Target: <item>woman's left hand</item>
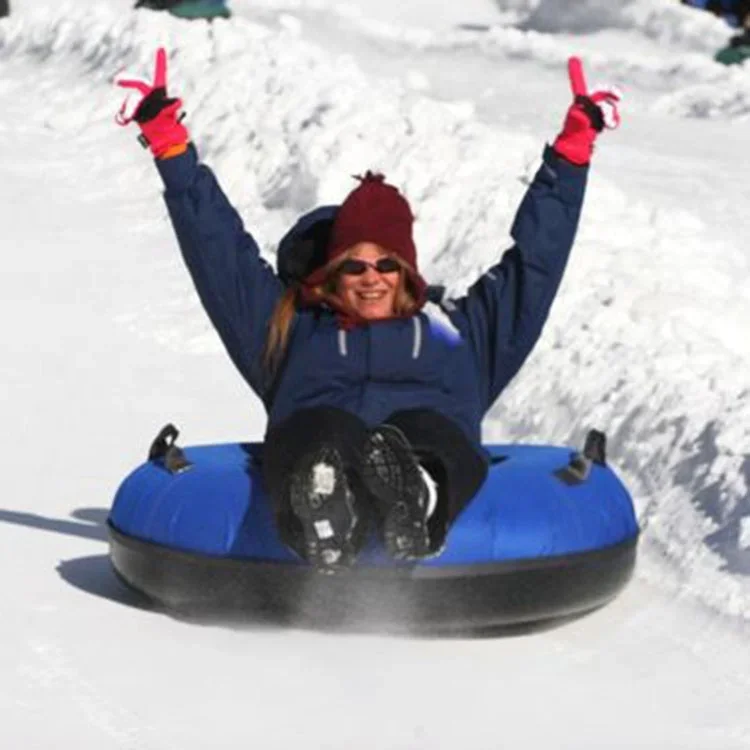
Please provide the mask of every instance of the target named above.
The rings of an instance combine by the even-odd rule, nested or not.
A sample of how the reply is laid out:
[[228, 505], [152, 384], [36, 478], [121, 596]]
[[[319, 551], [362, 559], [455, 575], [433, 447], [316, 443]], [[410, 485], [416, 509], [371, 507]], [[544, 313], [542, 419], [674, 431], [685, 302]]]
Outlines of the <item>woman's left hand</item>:
[[563, 128], [553, 145], [554, 151], [572, 163], [580, 166], [587, 165], [590, 161], [596, 138], [603, 129], [615, 129], [620, 125], [619, 103], [621, 99], [621, 92], [615, 87], [598, 87], [592, 92], [588, 92], [581, 60], [577, 57], [571, 57], [568, 62], [568, 71], [571, 89], [574, 100], [568, 111]]

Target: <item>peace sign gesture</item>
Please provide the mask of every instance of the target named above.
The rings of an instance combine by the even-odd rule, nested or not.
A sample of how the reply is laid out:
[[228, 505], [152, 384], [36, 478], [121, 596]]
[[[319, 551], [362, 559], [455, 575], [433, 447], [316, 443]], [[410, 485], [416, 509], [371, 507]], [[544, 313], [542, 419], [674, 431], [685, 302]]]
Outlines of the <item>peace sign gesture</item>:
[[[157, 50], [156, 54], [153, 78], [151, 82], [124, 74], [118, 75], [115, 79], [116, 85], [131, 92], [126, 98], [116, 116], [117, 123], [124, 126], [128, 124], [134, 120], [139, 123], [146, 122], [158, 115], [161, 110], [177, 102], [181, 103], [179, 99], [168, 98], [166, 93], [167, 83], [167, 54], [165, 48], [161, 47]], [[149, 106], [144, 107], [147, 102]]]
[[156, 52], [153, 76], [151, 81], [120, 74], [115, 79], [116, 85], [129, 91], [114, 119], [119, 125], [125, 126], [134, 121], [140, 125], [142, 133], [141, 140], [145, 145], [150, 147], [155, 156], [162, 157], [176, 147], [184, 146], [189, 138], [187, 131], [181, 123], [182, 117], [179, 112], [182, 106], [182, 100], [178, 98], [170, 98], [167, 94], [167, 52], [162, 46]]
[[579, 57], [571, 57], [568, 61], [568, 72], [572, 92], [575, 100], [580, 97], [587, 98], [600, 109], [604, 125], [599, 130], [604, 128], [615, 129], [620, 125], [620, 117], [617, 105], [620, 101], [622, 96], [620, 90], [615, 86], [601, 86], [591, 93], [588, 92], [582, 63]]
[[554, 144], [554, 149], [562, 156], [574, 164], [582, 166], [589, 163], [597, 135], [604, 129], [616, 129], [620, 123], [620, 117], [618, 105], [621, 100], [621, 92], [615, 86], [600, 86], [590, 93], [587, 86], [582, 63], [579, 57], [571, 57], [568, 61], [568, 73], [571, 90], [574, 100], [567, 114], [563, 129]]

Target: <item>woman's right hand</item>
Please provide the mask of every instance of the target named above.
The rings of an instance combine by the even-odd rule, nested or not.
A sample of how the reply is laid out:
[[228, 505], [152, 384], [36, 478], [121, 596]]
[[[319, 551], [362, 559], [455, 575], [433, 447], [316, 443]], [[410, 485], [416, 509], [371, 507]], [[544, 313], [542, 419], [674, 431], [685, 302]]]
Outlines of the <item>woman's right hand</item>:
[[189, 140], [188, 132], [181, 122], [183, 116], [180, 112], [182, 100], [178, 98], [170, 98], [167, 94], [167, 51], [162, 47], [157, 50], [156, 54], [154, 74], [151, 82], [121, 74], [115, 78], [116, 85], [130, 91], [115, 118], [118, 125], [125, 126], [134, 121], [138, 124], [141, 130], [141, 142], [145, 147], [149, 147], [156, 158], [169, 158], [185, 151]]

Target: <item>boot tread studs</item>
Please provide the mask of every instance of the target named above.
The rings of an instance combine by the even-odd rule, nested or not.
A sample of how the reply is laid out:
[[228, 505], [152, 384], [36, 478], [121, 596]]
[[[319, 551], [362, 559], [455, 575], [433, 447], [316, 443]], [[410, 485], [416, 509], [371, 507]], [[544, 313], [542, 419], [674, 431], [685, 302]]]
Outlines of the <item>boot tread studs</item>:
[[401, 431], [389, 425], [379, 427], [372, 433], [366, 447], [363, 477], [368, 490], [377, 500], [384, 518], [383, 525], [385, 546], [390, 556], [398, 560], [411, 560], [424, 558], [430, 554], [430, 543], [426, 512], [427, 489], [417, 461], [407, 440]]
[[358, 520], [354, 505], [354, 498], [350, 489], [340, 454], [335, 449], [325, 446], [302, 458], [292, 472], [290, 483], [290, 502], [292, 510], [301, 523], [305, 540], [306, 558], [321, 573], [332, 573], [352, 564], [356, 555], [353, 539]]

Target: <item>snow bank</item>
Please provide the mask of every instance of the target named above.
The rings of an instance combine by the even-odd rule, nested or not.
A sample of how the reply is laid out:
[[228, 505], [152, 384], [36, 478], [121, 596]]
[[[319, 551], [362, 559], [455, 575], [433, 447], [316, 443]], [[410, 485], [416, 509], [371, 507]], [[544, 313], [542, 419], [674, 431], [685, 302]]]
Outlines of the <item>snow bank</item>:
[[[417, 236], [427, 276], [459, 293], [509, 245], [507, 233], [520, 197], [535, 168], [543, 145], [509, 130], [488, 129], [477, 122], [470, 107], [441, 104], [408, 91], [401, 83], [368, 80], [348, 58], [333, 58], [303, 41], [294, 22], [273, 30], [239, 20], [207, 26], [181, 22], [164, 15], [128, 14], [115, 19], [104, 12], [95, 15], [43, 14], [0, 26], [0, 59], [12, 66], [34, 65], [34, 91], [19, 77], [34, 126], [57, 128], [60, 136], [102, 140], [101, 180], [126, 179], [157, 194], [148, 158], [126, 168], [122, 152], [137, 147], [110, 124], [119, 99], [110, 87], [113, 74], [123, 68], [150, 67], [154, 47], [163, 42], [171, 51], [171, 90], [184, 98], [191, 128], [203, 157], [212, 165], [269, 257], [278, 238], [296, 215], [320, 203], [339, 200], [352, 186], [350, 176], [370, 167], [383, 170], [412, 200], [418, 217]], [[672, 563], [670, 582], [725, 611], [750, 617], [750, 572], [747, 525], [750, 514], [750, 348], [742, 327], [750, 317], [750, 270], [747, 256], [715, 241], [709, 228], [685, 213], [647, 205], [615, 188], [594, 171], [583, 222], [570, 268], [543, 339], [524, 370], [487, 420], [487, 438], [578, 443], [589, 425], [606, 429], [610, 436], [612, 462], [621, 469], [636, 494], [645, 537]], [[184, 348], [186, 341], [202, 340], [201, 353], [218, 348], [192, 292], [186, 305], [156, 302], [145, 320], [133, 311], [128, 321], [164, 344]], [[165, 282], [190, 287], [177, 261], [165, 271]], [[653, 567], [640, 574], [661, 577]]]
[[747, 66], [743, 64], [742, 66], [733, 66], [725, 71], [719, 83], [700, 83], [664, 97], [655, 104], [654, 111], [662, 113], [701, 119], [706, 118], [714, 118], [746, 120], [750, 114], [750, 77]]
[[[616, 3], [605, 0], [572, 0], [568, 2], [557, 0], [539, 0], [528, 4], [528, 11], [522, 24], [527, 28], [546, 33], [562, 33], [584, 34], [615, 29], [634, 30], [665, 43], [680, 44], [698, 50], [710, 50], [712, 46], [721, 44], [729, 35], [729, 30], [724, 22], [711, 15], [682, 6], [677, 1], [669, 2], [662, 0], [622, 0]], [[505, 3], [501, 0], [497, 3], [502, 7]]]
[[[723, 21], [707, 13], [664, 0], [634, 0], [612, 3], [602, 0], [496, 0], [497, 16], [489, 20], [473, 7], [443, 13], [457, 19], [452, 28], [434, 22], [434, 13], [422, 12], [422, 21], [404, 25], [402, 16], [388, 18], [387, 8], [375, 19], [361, 10], [362, 2], [341, 4], [338, 0], [255, 0], [247, 6], [249, 12], [292, 12], [306, 23], [320, 23], [319, 18], [335, 18], [344, 25], [341, 32], [352, 31], [408, 48], [444, 54], [474, 52], [491, 58], [527, 61], [559, 72], [572, 52], [583, 54], [593, 82], [601, 80], [652, 91], [659, 97], [650, 104], [656, 113], [687, 117], [742, 117], [747, 113], [748, 76], [736, 68], [728, 68], [713, 61], [714, 53], [726, 44], [732, 31]], [[642, 44], [603, 43], [599, 37], [619, 34], [632, 40], [634, 34], [642, 37]], [[420, 3], [408, 15], [420, 18]]]
[[[527, 3], [527, 13], [518, 25], [526, 31], [550, 34], [590, 34], [618, 29], [625, 31], [636, 31], [660, 45], [647, 55], [635, 49], [630, 59], [614, 56], [608, 60], [599, 54], [590, 61], [606, 71], [609, 76], [627, 82], [646, 83], [650, 77], [653, 88], [679, 89], [669, 92], [653, 105], [656, 112], [681, 116], [703, 118], [714, 117], [731, 118], [746, 117], [750, 109], [750, 79], [745, 66], [728, 68], [713, 62], [714, 53], [726, 45], [733, 32], [724, 21], [710, 14], [683, 6], [677, 2], [666, 3], [662, 0], [630, 0], [614, 3], [603, 0], [577, 0], [570, 2], [555, 0], [539, 0]], [[512, 8], [520, 3], [509, 2]], [[500, 8], [507, 4], [499, 0]]]

